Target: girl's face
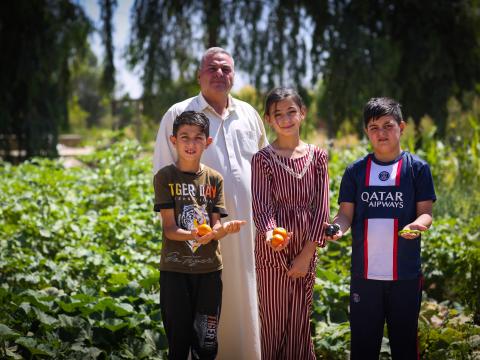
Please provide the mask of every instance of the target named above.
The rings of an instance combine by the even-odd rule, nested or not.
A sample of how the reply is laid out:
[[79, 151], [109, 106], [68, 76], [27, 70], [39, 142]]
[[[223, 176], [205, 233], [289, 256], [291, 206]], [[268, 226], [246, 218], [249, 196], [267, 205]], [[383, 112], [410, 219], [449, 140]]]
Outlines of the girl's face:
[[298, 104], [291, 98], [287, 98], [271, 105], [269, 110], [269, 114], [265, 116], [266, 121], [270, 124], [278, 136], [284, 136], [288, 137], [295, 136], [299, 136], [300, 125], [305, 116], [306, 112], [306, 108], [300, 108]]

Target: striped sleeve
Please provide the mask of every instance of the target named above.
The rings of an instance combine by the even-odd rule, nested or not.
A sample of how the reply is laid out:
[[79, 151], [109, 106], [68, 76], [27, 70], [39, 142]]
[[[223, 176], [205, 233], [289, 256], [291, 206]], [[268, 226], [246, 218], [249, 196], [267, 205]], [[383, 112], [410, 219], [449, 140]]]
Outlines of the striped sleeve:
[[324, 230], [323, 223], [329, 221], [330, 212], [329, 203], [329, 187], [328, 164], [328, 156], [325, 150], [319, 150], [316, 155], [317, 157], [315, 164], [318, 176], [317, 180], [318, 188], [315, 194], [315, 198], [313, 204], [313, 209], [314, 213], [311, 231], [311, 241], [317, 242], [317, 246], [324, 247], [325, 243]]
[[261, 233], [265, 233], [270, 230], [273, 230], [276, 226], [276, 222], [274, 216], [274, 212], [271, 193], [271, 186], [272, 178], [268, 166], [266, 166], [264, 156], [259, 152], [252, 157], [252, 178], [251, 183], [252, 197], [253, 219], [258, 232]]

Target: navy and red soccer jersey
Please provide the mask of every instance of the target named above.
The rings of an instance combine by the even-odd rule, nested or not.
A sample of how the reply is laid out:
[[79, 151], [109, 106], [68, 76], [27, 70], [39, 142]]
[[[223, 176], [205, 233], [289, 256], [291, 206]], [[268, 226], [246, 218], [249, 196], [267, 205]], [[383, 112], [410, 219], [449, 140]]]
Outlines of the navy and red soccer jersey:
[[338, 203], [349, 202], [355, 204], [354, 216], [352, 222], [352, 275], [362, 277], [366, 279], [387, 280], [414, 279], [421, 275], [420, 238], [408, 240], [398, 236], [398, 231], [416, 219], [416, 203], [429, 200], [436, 200], [433, 180], [429, 166], [425, 161], [407, 152], [402, 152], [398, 158], [391, 162], [386, 163], [378, 161], [372, 153], [348, 166], [342, 178]]

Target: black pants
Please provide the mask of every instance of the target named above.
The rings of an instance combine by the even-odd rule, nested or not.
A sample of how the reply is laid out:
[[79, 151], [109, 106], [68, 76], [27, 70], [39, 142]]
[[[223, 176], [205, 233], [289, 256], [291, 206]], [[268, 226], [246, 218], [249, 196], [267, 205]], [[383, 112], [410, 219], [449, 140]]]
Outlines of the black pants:
[[192, 359], [215, 359], [218, 350], [217, 331], [221, 308], [222, 288], [221, 271], [202, 274], [187, 274], [175, 272], [160, 271], [160, 301], [162, 318], [169, 346], [169, 360], [186, 360], [190, 352]]
[[351, 281], [350, 296], [351, 355], [351, 360], [378, 360], [379, 356], [385, 320], [386, 320], [391, 351], [392, 360], [408, 360], [419, 359], [417, 334], [418, 326], [418, 318], [420, 309], [423, 278], [408, 280], [389, 281], [369, 280], [352, 277]]

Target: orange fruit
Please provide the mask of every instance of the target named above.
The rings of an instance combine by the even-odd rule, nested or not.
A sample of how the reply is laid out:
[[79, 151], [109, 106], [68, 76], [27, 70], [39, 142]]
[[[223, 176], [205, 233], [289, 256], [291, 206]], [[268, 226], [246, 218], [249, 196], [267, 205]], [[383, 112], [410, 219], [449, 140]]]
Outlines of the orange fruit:
[[273, 230], [273, 235], [277, 235], [277, 234], [282, 236], [285, 240], [287, 236], [287, 230], [281, 227], [278, 227]]
[[207, 235], [209, 233], [213, 231], [211, 227], [207, 224], [206, 223], [202, 224], [197, 227], [198, 235], [201, 236]]
[[281, 245], [285, 242], [285, 238], [279, 234], [275, 234], [271, 239], [271, 243], [273, 247], [277, 247]]

